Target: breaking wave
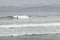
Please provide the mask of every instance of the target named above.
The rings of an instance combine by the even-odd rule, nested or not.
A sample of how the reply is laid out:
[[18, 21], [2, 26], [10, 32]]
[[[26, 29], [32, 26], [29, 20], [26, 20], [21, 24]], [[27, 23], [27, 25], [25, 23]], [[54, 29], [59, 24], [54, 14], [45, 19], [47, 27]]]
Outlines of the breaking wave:
[[[22, 24], [18, 25], [0, 25], [1, 28], [0, 27], [0, 32], [1, 32], [0, 35], [0, 37], [2, 33], [4, 37], [4, 35], [7, 36], [12, 36], [10, 35], [15, 36], [23, 35], [27, 36], [31, 35], [29, 36], [33, 36], [37, 35], [35, 36], [42, 34], [51, 34], [60, 33], [60, 23], [45, 23], [41, 24], [24, 24], [20, 25]], [[5, 27], [7, 29], [4, 29]], [[3, 29], [1, 29], [2, 27]], [[1, 31], [1, 30], [2, 30], [3, 31]]]
[[55, 26], [53, 27], [58, 26], [60, 26], [60, 22], [55, 22], [57, 23], [53, 22], [55, 23], [45, 23], [35, 24], [31, 23], [27, 24], [13, 24], [9, 25], [5, 24], [6, 25], [0, 25], [0, 27], [6, 28], [13, 27], [34, 27], [45, 26], [43, 27], [51, 26]]
[[17, 16], [19, 15], [15, 16], [0, 16], [0, 18], [30, 18], [30, 16], [24, 15]]

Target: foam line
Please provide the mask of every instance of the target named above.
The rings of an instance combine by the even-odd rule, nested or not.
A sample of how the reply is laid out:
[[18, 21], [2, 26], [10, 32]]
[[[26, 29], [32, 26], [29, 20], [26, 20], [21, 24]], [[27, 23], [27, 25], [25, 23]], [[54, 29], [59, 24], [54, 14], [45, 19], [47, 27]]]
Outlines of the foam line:
[[21, 24], [17, 25], [19, 24], [15, 24], [13, 25], [14, 24], [10, 25], [0, 25], [0, 27], [6, 28], [11, 27], [32, 27], [43, 26], [60, 26], [60, 22], [57, 23], [57, 22], [53, 23], [46, 23], [34, 24], [30, 23], [32, 24]]

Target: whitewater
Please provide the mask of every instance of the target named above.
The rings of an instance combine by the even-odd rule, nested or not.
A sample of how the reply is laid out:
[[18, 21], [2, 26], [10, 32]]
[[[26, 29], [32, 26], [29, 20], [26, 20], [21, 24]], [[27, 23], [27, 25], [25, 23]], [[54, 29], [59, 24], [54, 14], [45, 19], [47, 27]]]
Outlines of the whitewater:
[[[16, 15], [12, 16], [0, 16], [0, 36], [5, 36], [12, 35], [16, 36], [17, 35], [22, 35], [29, 34], [27, 35], [34, 34], [49, 34], [60, 33], [60, 16], [40, 16], [34, 15], [36, 16], [26, 15]], [[18, 17], [18, 18], [17, 19], [17, 17]]]

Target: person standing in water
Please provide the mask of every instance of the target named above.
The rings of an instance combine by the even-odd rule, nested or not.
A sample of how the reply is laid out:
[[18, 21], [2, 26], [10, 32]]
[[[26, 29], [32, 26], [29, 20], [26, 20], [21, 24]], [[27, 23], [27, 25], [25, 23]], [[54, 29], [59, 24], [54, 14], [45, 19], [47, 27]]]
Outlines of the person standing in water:
[[17, 18], [18, 20], [18, 15]]
[[18, 15], [17, 18], [17, 23], [15, 24], [18, 24]]

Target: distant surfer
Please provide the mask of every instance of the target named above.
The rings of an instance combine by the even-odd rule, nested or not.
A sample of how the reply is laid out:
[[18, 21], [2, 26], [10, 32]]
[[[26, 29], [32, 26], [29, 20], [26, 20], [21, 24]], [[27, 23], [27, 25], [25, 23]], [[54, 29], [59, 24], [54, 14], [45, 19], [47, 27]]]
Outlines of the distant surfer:
[[31, 18], [31, 15], [28, 16]]
[[18, 15], [17, 18], [18, 20]]
[[25, 15], [27, 16], [31, 18], [31, 15]]

